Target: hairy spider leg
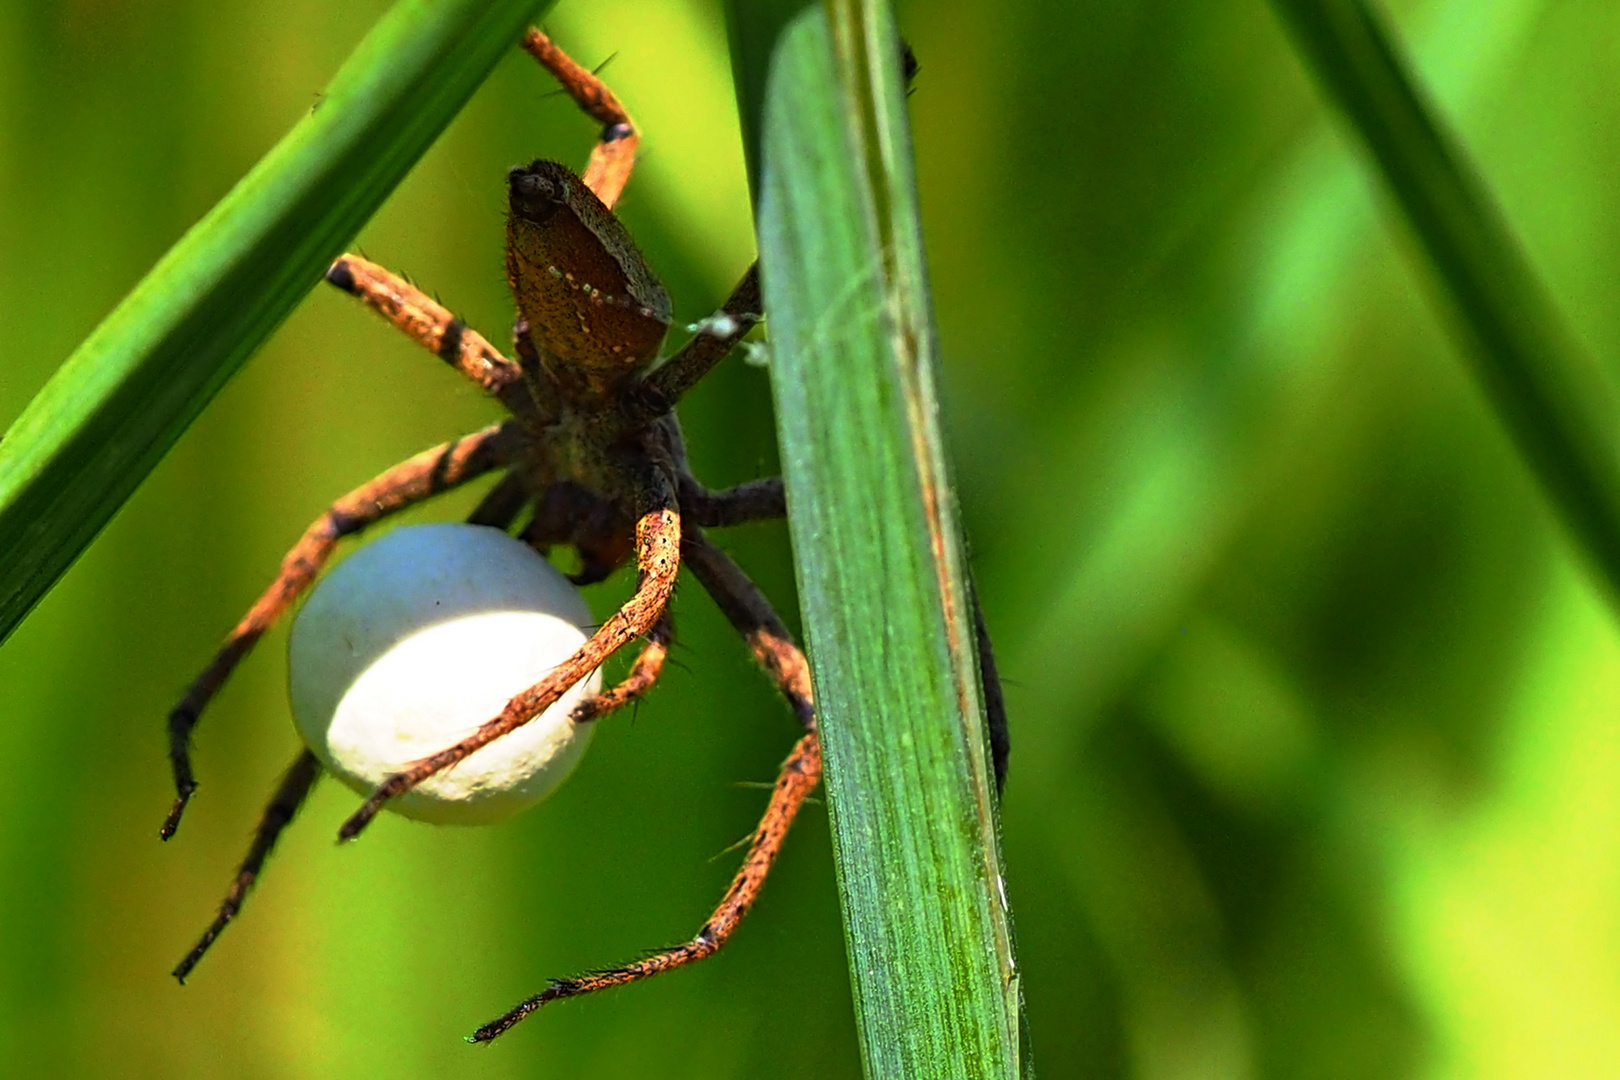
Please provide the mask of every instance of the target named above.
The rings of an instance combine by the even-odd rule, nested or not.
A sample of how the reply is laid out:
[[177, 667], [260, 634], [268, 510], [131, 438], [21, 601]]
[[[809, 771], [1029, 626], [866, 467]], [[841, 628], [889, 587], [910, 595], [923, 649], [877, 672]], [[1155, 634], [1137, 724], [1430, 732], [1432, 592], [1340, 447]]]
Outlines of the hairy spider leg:
[[[516, 417], [534, 423], [556, 414], [556, 392], [538, 364], [515, 364], [442, 305], [381, 266], [351, 254], [343, 254], [327, 270], [326, 281], [360, 299], [402, 331], [501, 400]], [[531, 29], [522, 42], [524, 48], [547, 68], [582, 109], [605, 126], [582, 179], [610, 209], [617, 200], [632, 172], [639, 136], [629, 116], [610, 89], [537, 30]], [[521, 343], [526, 330], [516, 335]]]
[[536, 387], [527, 373], [437, 301], [379, 265], [347, 253], [333, 262], [324, 276], [329, 283], [361, 300], [364, 304], [476, 384], [499, 399], [514, 416], [535, 427], [555, 413], [549, 386]]
[[[723, 527], [757, 521], [781, 519], [785, 514], [782, 480], [778, 477], [747, 482], [721, 491], [710, 491], [683, 471], [677, 477], [681, 510], [686, 519], [698, 526]], [[647, 643], [624, 680], [611, 690], [581, 703], [572, 714], [576, 723], [595, 720], [640, 698], [650, 689], [661, 673], [674, 634], [668, 609], [648, 637]]]
[[[594, 721], [640, 699], [659, 679], [673, 636], [673, 620], [671, 610], [667, 607], [646, 638], [646, 642], [624, 679], [610, 689], [587, 698], [575, 706], [570, 718], [576, 723]], [[522, 476], [515, 472], [508, 474], [491, 490], [469, 518], [468, 523], [508, 529], [530, 497]]]
[[[594, 721], [640, 699], [659, 679], [673, 636], [672, 612], [667, 608], [648, 635], [645, 644], [624, 679], [607, 691], [596, 694], [580, 702], [570, 714], [575, 723]], [[523, 476], [514, 472], [503, 477], [468, 518], [468, 523], [507, 529], [530, 498]]]
[[641, 514], [635, 526], [639, 577], [635, 593], [574, 653], [537, 684], [511, 699], [499, 715], [479, 727], [472, 735], [450, 747], [411, 763], [405, 769], [386, 778], [339, 830], [340, 840], [352, 840], [366, 827], [387, 802], [464, 759], [482, 747], [531, 721], [623, 646], [653, 630], [667, 607], [680, 565], [681, 522], [668, 481], [659, 473], [649, 477], [646, 499], [650, 504]]
[[781, 769], [766, 810], [752, 836], [747, 856], [717, 907], [692, 940], [618, 968], [555, 981], [542, 991], [479, 1029], [469, 1039], [473, 1042], [489, 1042], [549, 1002], [628, 984], [701, 960], [717, 952], [735, 931], [759, 895], [795, 816], [820, 779], [822, 765], [820, 747], [814, 727], [814, 711], [808, 664], [764, 596], [729, 557], [691, 529], [681, 543], [687, 565], [720, 606], [809, 730], [798, 742]]
[[670, 611], [667, 607], [647, 637], [646, 642], [624, 679], [610, 689], [582, 701], [573, 710], [571, 717], [575, 723], [594, 721], [638, 700], [650, 690], [660, 676], [673, 638], [673, 623]]
[[[718, 492], [708, 490], [688, 474], [682, 473], [677, 478], [681, 509], [692, 525], [703, 527], [723, 527], [784, 517], [786, 513], [784, 488], [780, 477], [764, 478]], [[972, 608], [992, 767], [998, 796], [1005, 788], [1010, 752], [1010, 740], [1003, 692], [976, 584], [969, 575], [969, 592]]]
[[704, 321], [691, 339], [676, 353], [649, 373], [632, 391], [633, 408], [638, 410], [637, 419], [649, 422], [666, 413], [721, 360], [728, 355], [751, 329], [763, 319], [757, 263], [748, 269], [718, 313]]
[[746, 574], [725, 552], [706, 539], [700, 528], [692, 526], [682, 546], [687, 565], [745, 641], [807, 731], [815, 731], [815, 712], [810, 669], [805, 657], [767, 599]]
[[683, 513], [697, 525], [704, 527], [727, 527], [755, 522], [782, 519], [786, 513], [783, 484], [780, 477], [762, 478], [719, 491], [710, 491], [689, 475], [683, 475], [678, 478], [680, 503]]
[[522, 41], [522, 47], [553, 75], [582, 111], [604, 126], [582, 178], [584, 183], [610, 209], [615, 205], [632, 172], [640, 136], [630, 116], [610, 89], [593, 73], [570, 58], [540, 30], [531, 27]]
[[317, 756], [306, 749], [295, 759], [263, 813], [250, 848], [214, 920], [194, 947], [171, 973], [181, 984], [226, 927], [240, 911], [245, 899], [284, 828], [293, 820], [322, 772]]
[[337, 500], [307, 530], [282, 561], [280, 573], [227, 638], [209, 666], [198, 676], [168, 718], [170, 752], [177, 797], [159, 835], [166, 840], [174, 835], [187, 804], [197, 786], [190, 763], [190, 739], [201, 713], [233, 670], [265, 632], [316, 577], [339, 541], [402, 509], [467, 482], [507, 463], [521, 439], [521, 430], [509, 420], [423, 452], [395, 466]]
[[693, 940], [625, 966], [572, 979], [557, 980], [540, 993], [477, 1030], [468, 1040], [475, 1043], [489, 1042], [549, 1002], [577, 996], [631, 983], [704, 959], [718, 951], [731, 936], [756, 899], [798, 810], [820, 779], [822, 765], [818, 738], [813, 732], [802, 737], [783, 766], [764, 815], [753, 835], [748, 855], [720, 903]]

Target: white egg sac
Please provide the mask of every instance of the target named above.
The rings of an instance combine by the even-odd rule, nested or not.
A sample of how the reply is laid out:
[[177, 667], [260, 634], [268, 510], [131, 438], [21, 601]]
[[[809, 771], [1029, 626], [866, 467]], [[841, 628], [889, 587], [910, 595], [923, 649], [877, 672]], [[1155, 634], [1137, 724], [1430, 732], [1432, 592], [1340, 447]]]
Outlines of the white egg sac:
[[[510, 698], [536, 683], [585, 641], [593, 618], [573, 585], [533, 549], [497, 529], [460, 523], [402, 527], [358, 549], [320, 580], [296, 617], [289, 643], [289, 687], [294, 719], [304, 740], [328, 770], [362, 794], [409, 763], [452, 745], [498, 714]], [[541, 715], [387, 805], [404, 816], [435, 823], [480, 824], [501, 820], [545, 797], [568, 775], [586, 748], [592, 724], [575, 725], [568, 715], [575, 704], [601, 686], [597, 670]]]

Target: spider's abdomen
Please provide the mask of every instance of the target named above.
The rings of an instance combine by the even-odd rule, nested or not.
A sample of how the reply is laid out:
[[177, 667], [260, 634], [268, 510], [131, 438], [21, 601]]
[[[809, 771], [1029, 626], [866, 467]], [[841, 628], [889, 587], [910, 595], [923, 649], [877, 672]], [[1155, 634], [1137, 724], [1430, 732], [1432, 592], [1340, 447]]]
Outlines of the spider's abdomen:
[[544, 160], [510, 170], [506, 268], [518, 309], [528, 323], [534, 342], [560, 384], [596, 396], [606, 396], [620, 381], [645, 369], [656, 356], [671, 319], [669, 297], [614, 214], [565, 166]]

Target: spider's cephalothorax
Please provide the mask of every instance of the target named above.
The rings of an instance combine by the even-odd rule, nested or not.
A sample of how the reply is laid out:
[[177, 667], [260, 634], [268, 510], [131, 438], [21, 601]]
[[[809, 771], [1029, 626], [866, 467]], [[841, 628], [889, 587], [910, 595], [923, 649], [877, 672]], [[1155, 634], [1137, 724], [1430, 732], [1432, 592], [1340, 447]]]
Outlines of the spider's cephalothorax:
[[507, 274], [520, 314], [537, 344], [547, 373], [578, 398], [608, 398], [643, 373], [656, 357], [670, 323], [669, 297], [612, 211], [577, 177], [561, 164], [541, 160], [510, 170], [506, 258]]
[[[672, 409], [681, 396], [734, 347], [761, 318], [757, 275], [751, 267], [717, 316], [662, 364], [656, 359], [670, 323], [670, 299], [611, 210], [631, 173], [639, 134], [610, 89], [532, 29], [522, 44], [604, 128], [583, 177], [543, 159], [510, 171], [506, 265], [518, 312], [514, 361], [432, 299], [378, 265], [348, 254], [333, 262], [326, 280], [360, 300], [500, 400], [512, 418], [411, 458], [336, 501], [284, 558], [281, 571], [169, 717], [170, 750], [178, 794], [162, 835], [172, 836], [194, 789], [188, 742], [201, 710], [261, 635], [313, 581], [339, 542], [400, 509], [496, 470], [505, 471], [469, 520], [509, 530], [542, 552], [562, 544], [578, 550], [580, 584], [598, 581], [633, 557], [639, 570], [635, 592], [577, 651], [463, 740], [403, 766], [381, 783], [339, 831], [351, 840], [392, 800], [541, 714], [621, 647], [644, 638], [639, 655], [623, 681], [573, 707], [573, 722], [591, 722], [640, 697], [658, 678], [672, 634], [667, 607], [680, 567], [688, 567], [743, 637], [806, 729], [782, 768], [742, 866], [713, 914], [690, 942], [615, 969], [557, 982], [475, 1033], [474, 1041], [488, 1041], [546, 1002], [629, 982], [705, 957], [721, 947], [751, 906], [801, 804], [820, 779], [821, 762], [808, 665], [766, 599], [729, 557], [706, 539], [702, 530], [783, 516], [781, 480], [758, 480], [726, 491], [710, 492], [690, 474]], [[322, 770], [308, 749], [295, 760], [263, 816], [255, 840], [214, 923], [174, 972], [182, 981], [236, 913], [283, 827], [291, 820]]]

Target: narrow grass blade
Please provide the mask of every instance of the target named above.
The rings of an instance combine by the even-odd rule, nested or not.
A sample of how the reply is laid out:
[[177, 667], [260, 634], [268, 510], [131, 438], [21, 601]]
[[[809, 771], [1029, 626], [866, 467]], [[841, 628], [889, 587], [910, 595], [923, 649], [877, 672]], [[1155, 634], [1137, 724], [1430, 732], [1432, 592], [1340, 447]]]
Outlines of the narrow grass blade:
[[314, 108], [209, 214], [186, 234], [73, 354], [0, 441], [0, 637], [2, 641], [104, 525], [202, 408], [320, 278], [321, 273], [446, 126], [542, 5], [541, 0], [400, 0], [358, 46]]
[[1613, 385], [1576, 343], [1464, 153], [1420, 91], [1396, 45], [1363, 0], [1274, 0], [1307, 60], [1373, 154], [1387, 184], [1425, 250], [1470, 342], [1476, 370], [1520, 449], [1604, 577], [1611, 601], [1620, 603], [1620, 400]]
[[868, 1077], [1015, 1077], [1027, 1068], [1010, 922], [1003, 885], [966, 570], [938, 423], [934, 383], [936, 345], [920, 233], [899, 41], [884, 0], [807, 6], [772, 28], [758, 12], [733, 11], [745, 117], [762, 117], [756, 161], [762, 277], [770, 328], [773, 383], [803, 617], [812, 660], [827, 769], [827, 786], [859, 1026]]

